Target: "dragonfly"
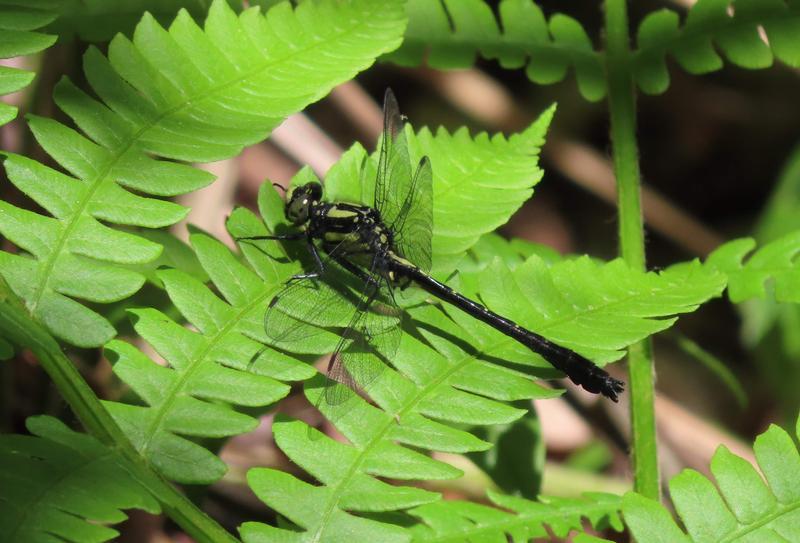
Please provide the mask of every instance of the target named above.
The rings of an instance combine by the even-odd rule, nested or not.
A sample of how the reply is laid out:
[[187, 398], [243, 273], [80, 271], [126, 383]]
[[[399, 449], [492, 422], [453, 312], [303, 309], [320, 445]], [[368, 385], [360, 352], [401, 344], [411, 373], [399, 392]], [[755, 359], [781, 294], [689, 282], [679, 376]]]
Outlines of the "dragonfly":
[[[324, 396], [328, 405], [339, 405], [374, 381], [384, 366], [374, 361], [375, 352], [390, 361], [400, 344], [402, 311], [398, 306], [394, 291], [414, 285], [440, 300], [456, 307], [530, 349], [587, 391], [600, 394], [616, 402], [625, 385], [583, 356], [517, 324], [458, 292], [431, 276], [433, 208], [431, 163], [427, 157], [422, 157], [413, 173], [401, 114], [394, 94], [387, 88], [384, 99], [384, 119], [372, 205], [324, 201], [322, 185], [315, 181], [292, 187], [286, 193], [284, 212], [291, 231], [275, 235], [246, 237], [239, 240], [276, 240], [305, 243], [311, 262], [310, 269], [291, 277], [271, 301], [265, 315], [264, 325], [267, 335], [278, 345], [287, 345], [309, 338], [327, 328], [335, 327], [342, 330], [337, 345], [327, 360]], [[349, 318], [341, 319], [344, 306], [349, 308]]]

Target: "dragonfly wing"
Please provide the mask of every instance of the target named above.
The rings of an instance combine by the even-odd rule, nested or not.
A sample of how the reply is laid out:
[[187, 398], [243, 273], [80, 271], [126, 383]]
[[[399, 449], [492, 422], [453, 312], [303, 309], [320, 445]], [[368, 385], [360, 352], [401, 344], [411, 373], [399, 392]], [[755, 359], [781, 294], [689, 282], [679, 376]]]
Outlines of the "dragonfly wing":
[[374, 208], [379, 211], [385, 224], [393, 224], [399, 214], [411, 180], [411, 170], [407, 143], [404, 128], [403, 119], [399, 112], [398, 104], [391, 90], [387, 88], [384, 99], [384, 123], [375, 186], [375, 195]]
[[432, 236], [433, 222], [432, 199], [432, 170], [430, 160], [424, 156], [420, 161], [399, 213], [395, 221], [390, 227], [395, 235], [395, 244], [401, 255], [425, 272], [430, 271], [432, 260]]
[[271, 299], [264, 320], [264, 328], [268, 337], [275, 342], [276, 346], [290, 346], [295, 343], [321, 333], [325, 327], [341, 326], [342, 307], [346, 303], [343, 296], [324, 281], [317, 279], [298, 279], [290, 282]]
[[431, 265], [432, 211], [432, 174], [430, 162], [427, 157], [423, 157], [412, 177], [412, 172], [408, 144], [397, 102], [391, 90], [387, 89], [384, 101], [384, 124], [375, 187], [375, 200], [374, 207], [379, 211], [384, 222], [394, 232], [396, 248], [402, 255], [424, 271], [429, 271]]

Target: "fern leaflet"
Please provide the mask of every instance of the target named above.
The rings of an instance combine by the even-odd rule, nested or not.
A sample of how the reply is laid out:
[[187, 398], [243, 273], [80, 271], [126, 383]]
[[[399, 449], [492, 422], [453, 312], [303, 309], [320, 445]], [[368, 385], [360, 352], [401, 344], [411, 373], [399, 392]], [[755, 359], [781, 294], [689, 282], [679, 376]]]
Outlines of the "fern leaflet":
[[461, 541], [495, 541], [528, 542], [534, 538], [548, 537], [547, 525], [557, 537], [566, 538], [571, 530], [583, 530], [582, 519], [586, 517], [594, 528], [603, 529], [609, 526], [620, 532], [623, 528], [619, 513], [621, 498], [610, 494], [588, 493], [581, 498], [541, 498], [537, 502], [490, 492], [489, 499], [500, 509], [470, 502], [454, 501], [443, 501], [411, 509], [409, 513], [424, 523], [412, 527], [413, 540], [427, 543]]
[[756, 242], [751, 238], [743, 238], [728, 242], [719, 247], [708, 257], [706, 265], [728, 275], [728, 293], [732, 302], [738, 303], [751, 298], [764, 298], [766, 294], [766, 284], [769, 279], [773, 282], [775, 301], [795, 303], [800, 302], [800, 265], [796, 258], [800, 250], [800, 231], [795, 231], [768, 243], [756, 251], [744, 263], [744, 258], [755, 249]]
[[[283, 472], [265, 469], [252, 471], [248, 480], [261, 499], [297, 526], [290, 530], [250, 522], [242, 527], [242, 536], [249, 542], [291, 537], [296, 541], [337, 541], [346, 534], [361, 540], [402, 540], [396, 527], [353, 516], [350, 512], [395, 511], [434, 501], [438, 496], [410, 487], [391, 487], [373, 477], [400, 479], [427, 479], [459, 476], [459, 471], [410, 449], [405, 446], [460, 453], [485, 449], [490, 445], [457, 428], [452, 424], [485, 425], [507, 423], [519, 418], [525, 411], [506, 405], [507, 401], [554, 396], [555, 392], [538, 386], [527, 378], [528, 369], [540, 372], [544, 364], [529, 352], [520, 352], [511, 340], [454, 312], [449, 316], [426, 302], [408, 310], [411, 319], [403, 326], [416, 328], [417, 334], [404, 334], [391, 364], [367, 390], [377, 407], [357, 397], [341, 407], [320, 403], [324, 415], [334, 423], [350, 444], [337, 443], [296, 421], [279, 421], [273, 428], [276, 444], [294, 461], [323, 485], [313, 486]], [[522, 300], [511, 306], [521, 322], [536, 321], [538, 328], [605, 362], [621, 355], [618, 349], [669, 326], [674, 318], [656, 318], [690, 310], [722, 290], [725, 277], [694, 262], [653, 275], [631, 271], [620, 260], [602, 266], [586, 259], [555, 264], [550, 271], [535, 255], [517, 268], [535, 279], [529, 290], [513, 294]], [[579, 341], [588, 327], [601, 324], [603, 338], [597, 347]], [[511, 272], [497, 260], [486, 273], [500, 277], [499, 281], [517, 284]], [[319, 401], [322, 379], [309, 381], [305, 392], [312, 403]], [[514, 363], [513, 369], [490, 362], [486, 355]], [[530, 301], [534, 295], [548, 302], [542, 307]], [[485, 291], [490, 298], [497, 289], [487, 287]], [[375, 357], [373, 364], [384, 364]], [[546, 309], [537, 315], [537, 307]]]
[[[380, 379], [367, 388], [378, 408], [356, 397], [344, 410], [321, 404], [324, 415], [333, 421], [351, 445], [338, 444], [325, 437], [309, 438], [310, 431], [301, 421], [279, 423], [273, 428], [276, 442], [289, 458], [324, 484], [318, 488], [274, 470], [256, 470], [251, 476], [251, 484], [262, 500], [302, 528], [297, 541], [333, 541], [342, 536], [341, 529], [356, 530], [360, 539], [380, 539], [383, 535], [373, 522], [349, 516], [345, 511], [370, 512], [410, 508], [422, 499], [432, 502], [434, 498], [412, 488], [388, 489], [371, 477], [379, 476], [397, 479], [454, 477], [458, 473], [400, 445], [455, 452], [482, 450], [490, 445], [448, 424], [488, 425], [512, 422], [525, 412], [501, 402], [552, 396], [554, 392], [538, 387], [520, 371], [489, 362], [484, 356], [530, 366], [539, 364], [530, 353], [518, 352], [510, 340], [479, 324], [466, 323], [454, 315], [452, 319], [433, 306], [425, 305], [408, 310], [416, 328], [429, 344], [405, 334], [390, 369], [384, 369]], [[659, 317], [674, 311], [687, 311], [723, 288], [722, 278], [696, 263], [663, 272], [662, 276], [629, 271], [618, 262], [573, 269], [567, 260], [562, 268], [574, 277], [563, 296], [588, 305], [576, 308], [565, 302], [560, 315], [555, 312], [548, 315], [563, 330], [587, 332], [583, 322], [603, 317], [608, 324], [602, 331], [610, 336], [594, 353], [600, 359], [620, 356], [616, 350], [670, 325], [675, 319], [650, 319], [657, 313], [650, 307], [661, 307], [669, 300]], [[241, 530], [246, 540], [289, 535], [281, 529], [247, 523]], [[604, 305], [587, 311], [605, 287], [593, 281], [596, 277], [611, 276], [627, 289], [610, 291]], [[539, 295], [549, 301], [555, 294], [552, 282], [538, 281]], [[616, 311], [626, 307], [637, 316], [624, 321], [633, 331], [623, 330]], [[310, 382], [316, 388], [306, 388], [310, 402], [318, 401], [320, 380]], [[296, 507], [299, 496], [314, 492], [302, 508]], [[546, 317], [541, 328], [547, 329]]]
[[[663, 318], [669, 315], [694, 311], [700, 304], [721, 293], [725, 285], [725, 276], [707, 269], [697, 261], [672, 266], [659, 273], [633, 273], [620, 258], [602, 265], [586, 257], [558, 262], [548, 267], [539, 256], [533, 256], [512, 270], [497, 260], [473, 278], [482, 299], [491, 307], [526, 327], [535, 330], [599, 363], [618, 359], [623, 356], [625, 347], [670, 327], [677, 318]], [[508, 341], [508, 351], [503, 351], [502, 357], [520, 363], [530, 363], [530, 353]], [[447, 311], [463, 328], [485, 337], [493, 337], [482, 333], [473, 321], [456, 312]]]
[[[772, 424], [769, 429], [757, 438], [754, 445], [754, 451], [765, 481], [752, 465], [723, 446], [718, 447], [710, 466], [718, 487], [695, 470], [687, 469], [672, 479], [669, 484], [672, 500], [686, 530], [682, 532], [663, 505], [634, 493], [627, 493], [623, 500], [623, 510], [626, 523], [638, 541], [702, 542], [796, 541], [800, 539], [800, 455], [788, 432]], [[800, 419], [795, 433], [800, 439]]]
[[119, 534], [105, 525], [121, 522], [127, 516], [120, 510], [136, 508], [155, 513], [160, 511], [158, 502], [130, 474], [123, 459], [90, 436], [73, 432], [58, 420], [47, 416], [38, 416], [27, 419], [27, 427], [35, 436], [0, 435], [0, 540], [26, 542], [102, 542], [113, 538]]
[[[638, 30], [638, 50], [634, 53], [633, 74], [642, 91], [649, 94], [659, 94], [668, 90], [669, 78], [665, 56], [670, 55], [687, 71], [695, 74], [712, 72], [722, 68], [723, 62], [714, 45], [734, 64], [744, 68], [757, 69], [771, 67], [774, 57], [791, 66], [800, 66], [800, 7], [796, 2], [781, 0], [699, 0], [690, 9], [682, 27], [679, 26], [679, 17], [674, 11], [663, 9], [649, 14], [641, 23]], [[762, 40], [759, 29], [763, 29], [767, 41]]]

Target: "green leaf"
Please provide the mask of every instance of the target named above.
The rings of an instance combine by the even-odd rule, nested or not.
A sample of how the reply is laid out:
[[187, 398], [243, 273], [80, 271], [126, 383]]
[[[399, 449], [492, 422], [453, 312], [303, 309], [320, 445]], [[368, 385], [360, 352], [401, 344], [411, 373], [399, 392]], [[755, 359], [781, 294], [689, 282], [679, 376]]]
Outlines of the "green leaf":
[[[154, 228], [174, 224], [187, 212], [176, 204], [149, 196], [172, 196], [200, 188], [213, 180], [208, 173], [175, 161], [211, 161], [233, 156], [246, 145], [260, 141], [286, 117], [325, 95], [331, 88], [369, 66], [378, 55], [396, 47], [405, 23], [400, 0], [378, 4], [365, 0], [343, 3], [331, 0], [305, 3], [293, 9], [289, 3], [279, 4], [264, 17], [255, 7], [237, 16], [223, 0], [214, 1], [203, 30], [182, 10], [167, 31], [147, 14], [137, 26], [132, 40], [118, 34], [109, 45], [107, 58], [91, 47], [84, 57], [85, 76], [101, 103], [64, 79], [56, 88], [55, 101], [86, 135], [54, 121], [33, 116], [29, 123], [41, 147], [70, 174], [66, 175], [23, 157], [11, 156], [5, 161], [9, 180], [53, 215], [49, 218], [0, 201], [0, 231], [28, 254], [0, 253], [0, 271], [18, 296], [24, 299], [30, 313], [57, 336], [80, 347], [99, 346], [115, 334], [113, 328], [102, 316], [73, 299], [108, 302], [125, 298], [137, 290], [145, 278], [123, 266], [147, 263], [159, 256], [161, 245], [108, 227], [108, 223]], [[75, 270], [83, 270], [81, 281], [75, 279]]]
[[[447, 479], [459, 476], [461, 471], [408, 448], [415, 447], [452, 452], [464, 452], [485, 449], [489, 444], [464, 431], [449, 427], [446, 423], [485, 424], [509, 423], [526, 412], [500, 403], [497, 399], [543, 397], [553, 394], [535, 385], [524, 375], [477, 359], [468, 352], [448, 358], [406, 333], [391, 361], [394, 367], [378, 369], [382, 376], [366, 388], [376, 407], [356, 396], [341, 406], [331, 406], [321, 400], [323, 380], [311, 380], [305, 393], [350, 442], [345, 446], [319, 434], [299, 421], [276, 423], [274, 433], [277, 444], [292, 461], [307, 471], [325, 486], [319, 489], [321, 503], [308, 504], [308, 516], [294, 518], [285, 510], [288, 506], [281, 493], [258, 493], [266, 503], [291, 519], [303, 530], [301, 540], [330, 541], [341, 537], [343, 511], [375, 512], [403, 509], [438, 499], [438, 495], [411, 487], [393, 487], [372, 478], [378, 476], [399, 479]], [[288, 484], [280, 472], [264, 472], [262, 481], [281, 489]], [[441, 312], [436, 311], [443, 322], [437, 323], [428, 318], [426, 324], [438, 329], [449, 321]], [[372, 539], [381, 540], [380, 529], [376, 527]], [[380, 360], [372, 358], [370, 364], [383, 365]]]
[[[209, 281], [209, 277], [201, 265], [195, 253], [190, 246], [167, 230], [155, 230], [139, 228], [134, 230], [135, 234], [164, 247], [162, 253], [154, 260], [144, 264], [131, 267], [143, 275], [147, 280], [163, 289], [163, 285], [157, 275], [157, 270], [167, 267], [180, 270], [203, 282]], [[188, 225], [189, 231], [196, 231], [192, 226]]]
[[[755, 456], [766, 482], [750, 463], [732, 453], [724, 445], [718, 448], [711, 462], [711, 470], [718, 487], [695, 470], [685, 470], [670, 481], [670, 492], [676, 509], [686, 530], [685, 535], [662, 505], [634, 493], [627, 493], [623, 501], [623, 510], [626, 524], [638, 541], [712, 541], [717, 542], [750, 541], [794, 541], [800, 537], [800, 455], [791, 437], [781, 428], [771, 424], [769, 429], [757, 438], [754, 445]], [[800, 438], [800, 426], [796, 431]]]
[[791, 232], [800, 230], [800, 180], [800, 146], [796, 146], [787, 158], [777, 179], [766, 206], [761, 212], [755, 231], [754, 237], [760, 242], [772, 241]]
[[410, 0], [408, 4], [409, 24], [402, 47], [388, 56], [388, 60], [407, 66], [421, 64], [424, 58], [431, 67], [442, 69], [460, 69], [473, 67], [476, 53], [487, 59], [495, 59], [505, 68], [524, 68], [531, 81], [541, 84], [551, 84], [562, 80], [570, 68], [574, 68], [581, 93], [590, 101], [600, 100], [605, 95], [605, 81], [601, 54], [594, 51], [591, 41], [579, 22], [563, 14], [555, 14], [548, 21], [537, 4], [530, 0], [502, 0], [497, 9], [497, 18], [487, 3], [481, 0], [445, 0], [441, 2], [431, 2], [424, 0]]
[[657, 502], [633, 492], [629, 492], [623, 498], [622, 506], [625, 518], [625, 523], [635, 537], [637, 541], [644, 541], [656, 543], [689, 543], [689, 540], [677, 526], [666, 509]]
[[423, 522], [411, 528], [414, 541], [433, 543], [439, 541], [528, 541], [535, 538], [548, 537], [547, 527], [560, 538], [566, 537], [573, 530], [583, 530], [583, 518], [598, 530], [611, 526], [618, 531], [622, 531], [622, 523], [619, 517], [620, 498], [611, 494], [587, 493], [581, 498], [542, 498], [537, 502], [490, 492], [489, 498], [499, 509], [475, 503], [459, 501], [442, 501], [413, 509], [408, 512]]
[[[114, 372], [133, 389], [146, 405], [138, 406], [107, 401], [106, 406], [140, 452], [169, 479], [189, 483], [210, 483], [222, 476], [226, 467], [214, 454], [183, 436], [224, 437], [252, 430], [256, 424], [255, 419], [230, 409], [229, 405], [260, 406], [271, 404], [288, 394], [289, 386], [279, 381], [307, 379], [315, 374], [313, 368], [265, 345], [268, 341], [263, 328], [264, 313], [270, 300], [293, 266], [283, 264], [280, 279], [272, 276], [273, 267], [263, 268], [258, 260], [251, 261], [254, 271], [244, 265], [221, 243], [205, 234], [197, 233], [190, 237], [198, 259], [212, 281], [217, 294], [193, 276], [176, 269], [159, 270], [158, 274], [172, 302], [195, 331], [180, 325], [155, 309], [133, 309], [136, 330], [169, 363], [169, 367], [159, 366], [129, 344], [115, 340], [105, 346], [114, 363]], [[243, 210], [230, 220], [241, 223], [249, 212]]]
[[[0, 0], [0, 58], [8, 58], [37, 53], [47, 48], [55, 42], [57, 37], [34, 31], [46, 25], [58, 16], [55, 10], [57, 3], [53, 0], [30, 0], [23, 2], [16, 0]], [[11, 93], [22, 89], [31, 83], [34, 78], [33, 72], [6, 66], [0, 66], [0, 95]], [[0, 101], [0, 126], [13, 120], [17, 114], [17, 108]]]
[[494, 257], [499, 257], [512, 270], [533, 255], [537, 255], [547, 263], [551, 264], [562, 259], [561, 253], [549, 246], [517, 238], [506, 239], [496, 233], [492, 232], [481, 237], [475, 245], [470, 248], [469, 253], [471, 259], [464, 259], [459, 264], [459, 269], [465, 272], [476, 271], [484, 268], [490, 264]]
[[565, 468], [580, 472], [595, 473], [603, 470], [611, 464], [614, 459], [614, 455], [608, 444], [599, 440], [594, 440], [570, 453], [563, 463]]
[[[766, 294], [765, 283], [770, 279], [774, 285], [774, 295], [777, 302], [800, 303], [800, 265], [795, 258], [800, 250], [800, 231], [794, 231], [764, 245], [753, 253], [756, 243], [752, 238], [742, 238], [725, 243], [714, 251], [707, 259], [706, 266], [728, 275], [728, 296], [732, 302], [738, 303], [751, 298], [764, 298]], [[745, 263], [744, 258], [752, 252]]]
[[[433, 237], [434, 273], [452, 270], [468, 248], [475, 244], [482, 235], [495, 230], [509, 219], [533, 193], [533, 187], [541, 180], [543, 173], [538, 163], [539, 153], [555, 110], [553, 106], [546, 110], [524, 131], [507, 138], [500, 134], [490, 136], [483, 132], [471, 138], [466, 129], [461, 129], [452, 134], [441, 128], [434, 133], [425, 127], [409, 140], [412, 164], [426, 154], [430, 159], [433, 169], [433, 214], [434, 226]], [[484, 205], [491, 200], [492, 206]]]
[[45, 371], [58, 387], [60, 393], [89, 432], [106, 446], [110, 447], [128, 461], [126, 468], [138, 482], [146, 487], [164, 507], [166, 513], [178, 523], [188, 534], [199, 542], [235, 541], [232, 537], [212, 519], [206, 515], [179, 490], [155, 474], [139, 455], [92, 390], [63, 352], [63, 348], [36, 322], [29, 317], [22, 304], [0, 277], [0, 300], [2, 307], [0, 314], [0, 335], [11, 339], [15, 344], [29, 348], [36, 357]]
[[[774, 281], [766, 281], [767, 295], [762, 299], [750, 299], [738, 305], [737, 309], [742, 316], [741, 333], [743, 343], [750, 349], [754, 349], [759, 362], [758, 371], [766, 377], [772, 394], [780, 400], [786, 412], [793, 413], [798, 409], [800, 397], [796, 394], [797, 384], [800, 380], [800, 336], [796, 332], [800, 318], [800, 304], [780, 303], [774, 299]], [[774, 241], [783, 236], [800, 230], [800, 147], [795, 147], [787, 159], [771, 192], [768, 202], [761, 211], [757, 222], [753, 228], [753, 236], [759, 245]]]
[[106, 447], [91, 436], [74, 432], [53, 417], [40, 416], [27, 419], [27, 427], [34, 436], [14, 435], [0, 435], [0, 540], [9, 542], [60, 541], [100, 542], [109, 540], [120, 534], [107, 525], [119, 523], [128, 517], [121, 510], [136, 508], [157, 514], [160, 510], [159, 504], [131, 474], [124, 459], [116, 452]]

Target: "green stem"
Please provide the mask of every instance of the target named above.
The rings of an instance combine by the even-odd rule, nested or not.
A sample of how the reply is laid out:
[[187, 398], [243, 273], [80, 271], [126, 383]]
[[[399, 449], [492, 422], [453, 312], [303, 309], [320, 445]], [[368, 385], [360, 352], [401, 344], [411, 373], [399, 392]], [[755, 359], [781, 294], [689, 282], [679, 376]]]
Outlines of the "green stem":
[[82, 377], [62, 351], [55, 339], [39, 324], [31, 319], [22, 304], [10, 290], [5, 282], [0, 277], [0, 336], [33, 352], [64, 398], [90, 434], [128, 460], [128, 468], [133, 476], [159, 500], [167, 515], [183, 528], [196, 541], [208, 543], [234, 543], [238, 541], [169, 483], [153, 471], [139, 454]]
[[[626, 0], [606, 0], [605, 6], [606, 44], [606, 65], [608, 85], [608, 95], [614, 168], [617, 181], [620, 248], [622, 256], [632, 269], [645, 270], [644, 238], [636, 134], [636, 97], [630, 62], [629, 35]], [[634, 477], [634, 489], [645, 496], [658, 500], [660, 496], [659, 474], [657, 456], [654, 408], [654, 372], [650, 342], [646, 340], [630, 347], [628, 353]]]

